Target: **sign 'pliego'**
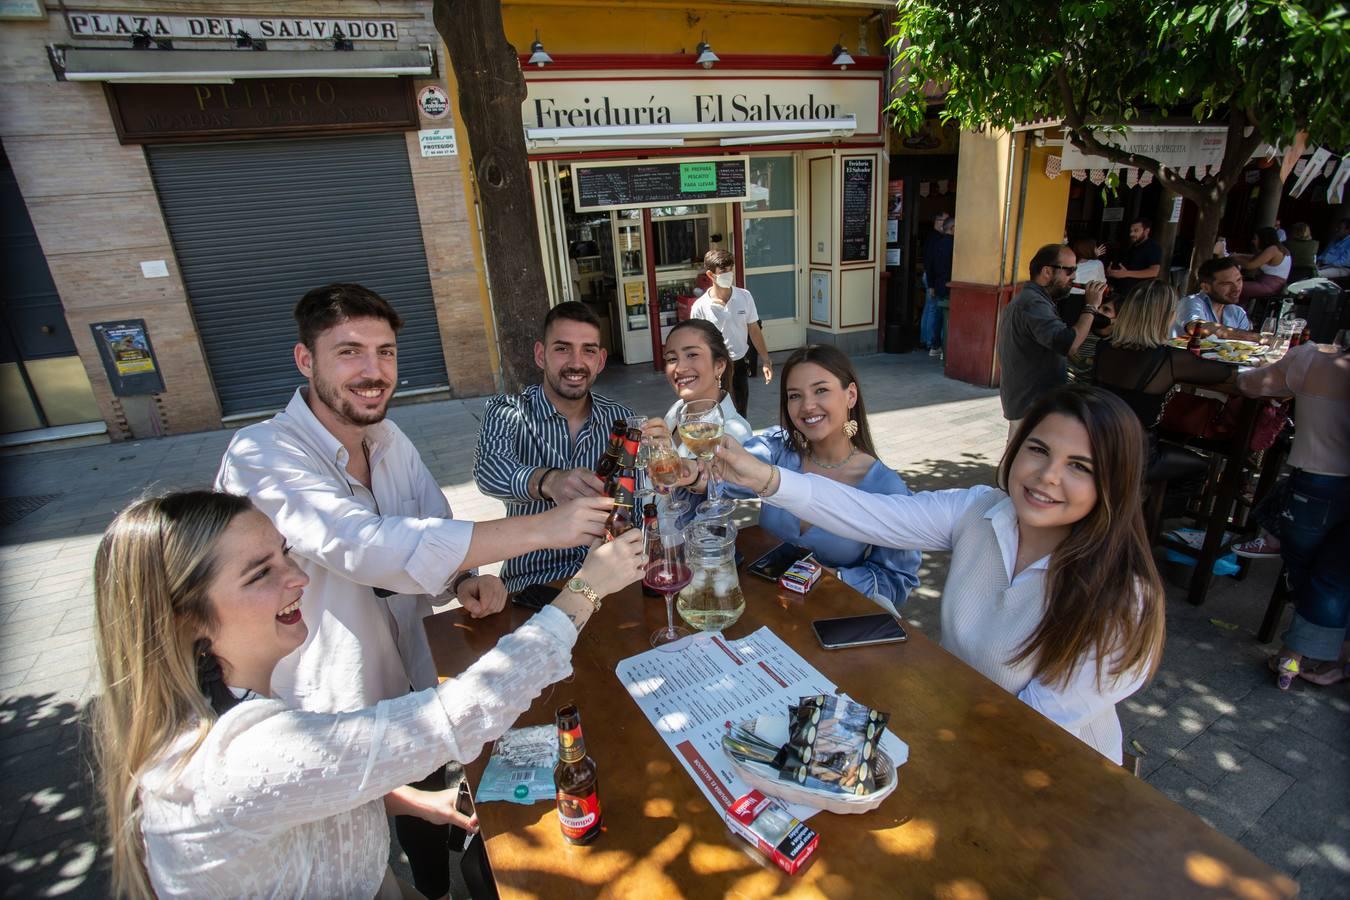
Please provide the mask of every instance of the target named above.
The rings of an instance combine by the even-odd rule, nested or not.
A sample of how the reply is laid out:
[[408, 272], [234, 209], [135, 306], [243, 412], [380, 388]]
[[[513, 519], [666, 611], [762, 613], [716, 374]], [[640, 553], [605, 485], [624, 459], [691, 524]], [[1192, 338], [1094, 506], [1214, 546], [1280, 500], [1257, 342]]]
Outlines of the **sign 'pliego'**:
[[391, 20], [315, 18], [196, 16], [164, 15], [152, 13], [114, 13], [73, 10], [66, 14], [71, 36], [81, 38], [127, 38], [140, 30], [158, 38], [183, 39], [232, 39], [241, 30], [256, 38], [279, 40], [331, 40], [339, 29], [348, 39], [370, 41], [396, 41], [398, 37], [397, 23]]
[[522, 108], [522, 120], [527, 127], [541, 128], [790, 121], [855, 117], [858, 137], [879, 134], [882, 82], [879, 72], [828, 78], [814, 72], [808, 77], [748, 74], [734, 78], [703, 77], [687, 78], [624, 79], [607, 72], [592, 79], [570, 75], [568, 80], [531, 79], [527, 81], [528, 96]]

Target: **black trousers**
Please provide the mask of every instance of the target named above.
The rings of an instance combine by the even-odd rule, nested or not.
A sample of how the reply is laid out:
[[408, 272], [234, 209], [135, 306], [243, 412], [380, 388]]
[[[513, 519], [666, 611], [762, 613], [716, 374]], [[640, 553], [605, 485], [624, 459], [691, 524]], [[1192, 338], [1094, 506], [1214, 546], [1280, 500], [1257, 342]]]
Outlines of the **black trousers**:
[[[430, 900], [448, 895], [450, 888], [450, 864], [452, 851], [458, 855], [467, 835], [462, 828], [434, 824], [415, 816], [395, 816], [395, 830], [400, 844], [407, 856], [417, 890]], [[462, 854], [460, 863], [461, 873], [470, 896], [476, 900], [495, 900], [498, 896], [481, 835]], [[437, 791], [447, 789], [446, 767], [442, 767], [411, 786], [422, 790]]]
[[735, 361], [733, 364], [731, 394], [735, 408], [743, 418], [747, 415], [748, 406], [749, 384], [751, 365], [748, 356]]

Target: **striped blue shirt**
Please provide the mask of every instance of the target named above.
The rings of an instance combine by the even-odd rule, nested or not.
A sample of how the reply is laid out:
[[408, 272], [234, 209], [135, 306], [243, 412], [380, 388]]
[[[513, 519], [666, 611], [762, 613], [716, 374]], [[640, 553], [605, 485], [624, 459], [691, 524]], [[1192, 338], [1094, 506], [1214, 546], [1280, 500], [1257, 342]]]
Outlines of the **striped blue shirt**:
[[[552, 501], [531, 499], [526, 490], [536, 469], [551, 467], [565, 470], [579, 467], [593, 469], [606, 448], [609, 432], [614, 421], [634, 414], [626, 407], [592, 392], [590, 415], [573, 442], [566, 417], [558, 412], [539, 385], [532, 385], [517, 395], [495, 395], [487, 403], [477, 446], [474, 473], [478, 488], [485, 494], [504, 501], [509, 516], [538, 514], [554, 507]], [[545, 583], [574, 575], [586, 555], [586, 547], [535, 551], [507, 560], [501, 574], [508, 592], [515, 592], [531, 584]]]

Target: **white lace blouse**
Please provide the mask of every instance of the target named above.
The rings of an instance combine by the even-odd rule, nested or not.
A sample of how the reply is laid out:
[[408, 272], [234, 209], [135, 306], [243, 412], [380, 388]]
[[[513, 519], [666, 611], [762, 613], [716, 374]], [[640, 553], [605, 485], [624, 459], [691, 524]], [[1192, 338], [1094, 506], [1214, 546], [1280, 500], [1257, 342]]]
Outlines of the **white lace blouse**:
[[280, 700], [253, 700], [237, 705], [218, 720], [197, 752], [187, 755], [193, 735], [185, 734], [140, 775], [141, 822], [148, 870], [157, 897], [209, 898], [264, 897], [375, 898], [388, 863], [389, 837], [382, 797], [393, 789], [423, 777], [448, 760], [469, 761], [507, 729], [545, 687], [571, 673], [571, 650], [577, 636], [574, 626], [555, 607], [546, 607], [477, 661], [462, 676], [432, 688], [350, 713], [326, 714], [287, 709]]

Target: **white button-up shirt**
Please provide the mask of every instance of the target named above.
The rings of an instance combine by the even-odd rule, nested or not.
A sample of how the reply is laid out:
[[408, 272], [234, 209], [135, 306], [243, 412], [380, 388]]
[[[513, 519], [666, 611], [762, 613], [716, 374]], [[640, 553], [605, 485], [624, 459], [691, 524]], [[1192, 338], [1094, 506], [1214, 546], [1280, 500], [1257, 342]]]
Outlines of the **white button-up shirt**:
[[[348, 454], [339, 441], [315, 417], [300, 388], [282, 413], [267, 421], [239, 430], [225, 453], [216, 480], [216, 489], [248, 495], [292, 546], [297, 561], [311, 579], [300, 604], [309, 632], [304, 644], [281, 661], [273, 673], [272, 692], [291, 706], [319, 712], [352, 711], [436, 684], [436, 673], [421, 622], [466, 557], [473, 523], [452, 520], [448, 502], [409, 439], [389, 420], [370, 426], [365, 433], [373, 488], [369, 490], [347, 472]], [[386, 598], [376, 597], [375, 587], [398, 592]]]

